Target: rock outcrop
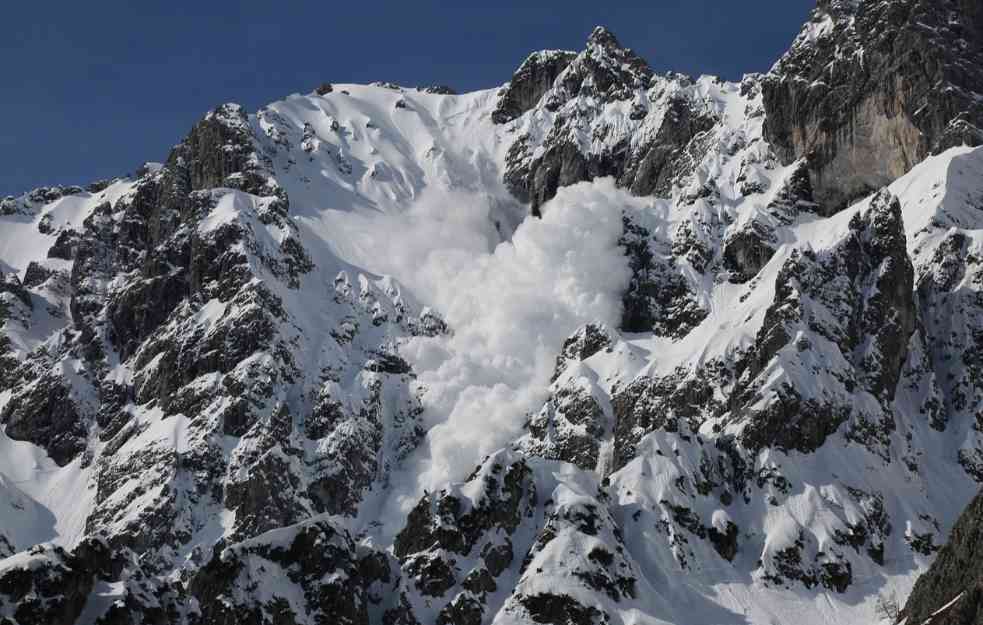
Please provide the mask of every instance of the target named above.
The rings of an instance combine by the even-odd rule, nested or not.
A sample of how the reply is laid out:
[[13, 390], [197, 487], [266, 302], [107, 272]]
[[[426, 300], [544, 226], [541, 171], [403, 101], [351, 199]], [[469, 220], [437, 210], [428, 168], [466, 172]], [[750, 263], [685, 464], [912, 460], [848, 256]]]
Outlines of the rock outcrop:
[[983, 81], [983, 24], [979, 4], [970, 0], [897, 0], [886, 2], [847, 0], [821, 0], [789, 52], [781, 58], [762, 83], [766, 113], [765, 136], [786, 164], [805, 156], [818, 202], [831, 212], [899, 177], [930, 154], [961, 144], [978, 145], [983, 141], [983, 105], [980, 98]]
[[[0, 562], [0, 613], [5, 615], [1, 622], [28, 625], [73, 625], [81, 619], [98, 619], [99, 625], [162, 625], [175, 623], [186, 625], [195, 614], [194, 605], [180, 587], [148, 574], [133, 553], [126, 550], [113, 549], [102, 539], [90, 537], [70, 552], [59, 547], [40, 545]], [[92, 610], [91, 597], [93, 593], [101, 595], [106, 605], [103, 614]]]
[[[915, 329], [914, 273], [907, 251], [900, 202], [885, 190], [872, 198], [865, 214], [858, 213], [851, 219], [847, 236], [828, 251], [793, 253], [777, 276], [774, 301], [768, 309], [754, 346], [737, 375], [738, 381], [730, 400], [731, 419], [749, 421], [741, 440], [749, 449], [777, 448], [813, 452], [847, 419], [859, 419], [866, 427], [894, 429], [890, 417], [855, 412], [858, 394], [866, 392], [886, 407], [894, 398], [911, 337]], [[812, 366], [810, 374], [824, 377], [820, 385], [811, 384], [801, 376], [814, 348], [825, 352], [826, 367]], [[827, 344], [839, 353], [829, 356]]]
[[[382, 600], [373, 591], [373, 584], [389, 581], [388, 563], [384, 555], [370, 550], [359, 551], [349, 534], [326, 520], [316, 520], [278, 529], [245, 542], [216, 548], [209, 562], [199, 569], [188, 583], [188, 592], [197, 602], [198, 612], [190, 621], [191, 625], [217, 623], [296, 623], [313, 622], [349, 625], [369, 625], [369, 606]], [[269, 583], [271, 576], [279, 582], [274, 586]]]
[[942, 548], [929, 570], [918, 579], [901, 612], [900, 618], [907, 618], [907, 622], [931, 625], [971, 625], [980, 622], [983, 617], [983, 571], [980, 566], [980, 550], [983, 545], [983, 495], [978, 495], [970, 504], [953, 527], [949, 540]]
[[[505, 182], [517, 197], [530, 203], [534, 213], [563, 186], [610, 175], [637, 194], [667, 194], [681, 177], [691, 172], [700, 150], [693, 139], [713, 126], [716, 119], [685, 92], [690, 79], [680, 76], [656, 77], [646, 62], [619, 43], [611, 32], [599, 27], [591, 34], [585, 50], [574, 57], [566, 53], [544, 52], [534, 55], [521, 66], [507, 89], [501, 94], [495, 119], [500, 124], [526, 113], [542, 129], [526, 131], [524, 123], [518, 126], [519, 135], [508, 152]], [[625, 108], [631, 109], [625, 120]]]
[[576, 52], [564, 51], [541, 51], [531, 55], [519, 66], [508, 85], [500, 92], [498, 104], [492, 114], [493, 121], [499, 125], [512, 121], [537, 105], [548, 90], [552, 88], [554, 82], [576, 56]]

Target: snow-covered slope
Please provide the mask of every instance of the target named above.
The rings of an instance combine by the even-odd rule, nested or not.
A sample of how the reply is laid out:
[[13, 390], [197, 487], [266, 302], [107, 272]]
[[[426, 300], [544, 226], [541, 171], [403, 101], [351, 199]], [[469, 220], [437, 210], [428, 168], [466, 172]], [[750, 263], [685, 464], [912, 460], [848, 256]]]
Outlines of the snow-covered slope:
[[[888, 31], [915, 38], [937, 13], [913, 0], [820, 3], [811, 22], [771, 73], [734, 82], [656, 73], [604, 28], [595, 29], [582, 52], [545, 51], [531, 55], [503, 88], [462, 95], [388, 85], [326, 85], [249, 113], [231, 103], [209, 112], [161, 164], [146, 164], [135, 176], [78, 188], [46, 188], [0, 202], [0, 601], [0, 617], [16, 623], [357, 623], [363, 624], [677, 623], [872, 623], [882, 594], [906, 595], [983, 479], [983, 448], [978, 423], [983, 397], [983, 184], [983, 151], [961, 145], [933, 155], [905, 151], [903, 164], [836, 181], [841, 150], [898, 160], [900, 145], [866, 134], [800, 140], [830, 102], [797, 91], [814, 63]], [[971, 143], [975, 108], [930, 100], [916, 88], [895, 112], [916, 127], [936, 128], [947, 114]], [[948, 2], [947, 24], [975, 51], [979, 15], [963, 3]], [[880, 117], [865, 116], [873, 87], [856, 100], [856, 127], [880, 129]], [[875, 178], [889, 184], [842, 206]], [[957, 145], [950, 131], [929, 147]], [[829, 79], [853, 81], [856, 67]]]

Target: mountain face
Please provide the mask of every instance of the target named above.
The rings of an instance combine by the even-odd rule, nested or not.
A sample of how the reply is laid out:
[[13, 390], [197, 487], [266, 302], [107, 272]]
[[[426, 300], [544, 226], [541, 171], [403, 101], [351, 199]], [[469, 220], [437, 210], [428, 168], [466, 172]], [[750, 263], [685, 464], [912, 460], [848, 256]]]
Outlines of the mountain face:
[[230, 103], [209, 112], [161, 163], [148, 163], [130, 176], [79, 187], [44, 187], [0, 203], [0, 624], [12, 625], [93, 623], [447, 625], [730, 623], [872, 623], [895, 617], [883, 598], [900, 593], [908, 622], [976, 623], [980, 577], [974, 561], [979, 499], [958, 517], [983, 482], [983, 152], [983, 9], [969, 0], [822, 0], [790, 49], [766, 75], [748, 75], [739, 83], [656, 72], [604, 28], [595, 29], [582, 52], [544, 51], [531, 54], [502, 88], [456, 96], [450, 89], [326, 84], [249, 113]]
[[956, 625], [978, 623], [983, 616], [983, 598], [981, 594], [981, 575], [978, 552], [983, 540], [981, 536], [981, 521], [983, 517], [983, 496], [978, 495], [970, 504], [953, 527], [949, 543], [943, 548], [930, 568], [916, 583], [902, 613], [907, 622], [937, 625]]

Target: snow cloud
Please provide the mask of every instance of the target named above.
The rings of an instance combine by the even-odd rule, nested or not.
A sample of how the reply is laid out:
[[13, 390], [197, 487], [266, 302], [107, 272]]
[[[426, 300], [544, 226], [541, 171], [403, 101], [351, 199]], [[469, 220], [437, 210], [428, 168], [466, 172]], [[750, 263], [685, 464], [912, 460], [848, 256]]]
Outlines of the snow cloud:
[[565, 338], [586, 322], [597, 321], [617, 325], [621, 311], [621, 297], [630, 275], [623, 249], [617, 243], [622, 231], [622, 207], [640, 201], [615, 188], [609, 179], [564, 188], [543, 209], [543, 219], [527, 219], [516, 229], [510, 241], [500, 243], [486, 198], [473, 194], [443, 193], [423, 197], [407, 214], [373, 217], [373, 240], [380, 241], [379, 228], [386, 228], [389, 244], [385, 249], [367, 250], [353, 261], [376, 273], [393, 275], [419, 299], [439, 311], [453, 330], [452, 336], [413, 339], [403, 347], [403, 354], [412, 365], [425, 392], [429, 434], [420, 455], [414, 490], [438, 488], [449, 480], [462, 480], [484, 456], [503, 447], [520, 434], [528, 412], [536, 410], [544, 400], [557, 353]]

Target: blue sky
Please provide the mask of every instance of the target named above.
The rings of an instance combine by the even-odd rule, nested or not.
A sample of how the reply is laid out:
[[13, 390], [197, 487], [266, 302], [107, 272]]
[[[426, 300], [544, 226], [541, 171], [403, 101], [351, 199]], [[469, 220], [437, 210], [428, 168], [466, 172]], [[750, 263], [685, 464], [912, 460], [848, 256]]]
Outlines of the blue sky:
[[209, 108], [226, 101], [240, 102], [250, 110], [294, 92], [308, 92], [321, 82], [367, 82], [385, 80], [408, 85], [445, 83], [461, 91], [492, 87], [504, 82], [529, 51], [546, 48], [580, 49], [593, 26], [603, 24], [650, 62], [655, 69], [717, 74], [734, 80], [746, 72], [766, 70], [791, 41], [816, 0], [650, 0], [646, 2], [583, 1], [547, 2], [506, 0], [449, 4], [429, 0], [340, 2], [303, 0], [222, 2], [207, 0], [100, 0], [96, 2], [55, 1], [13, 2], [4, 7], [5, 27], [0, 42], [0, 120], [0, 196], [20, 193], [43, 184], [80, 184], [131, 172], [145, 160], [165, 160], [168, 151]]

